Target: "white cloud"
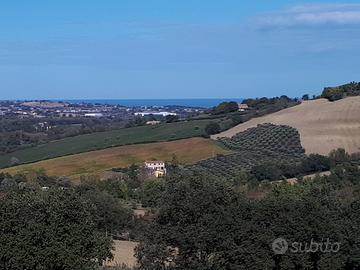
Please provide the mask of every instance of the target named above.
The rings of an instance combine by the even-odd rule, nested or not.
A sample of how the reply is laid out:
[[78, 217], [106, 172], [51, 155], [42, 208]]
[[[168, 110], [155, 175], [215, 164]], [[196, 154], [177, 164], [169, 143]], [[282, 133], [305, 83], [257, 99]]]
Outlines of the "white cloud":
[[360, 24], [360, 4], [336, 4], [328, 5], [297, 5], [282, 11], [272, 12], [259, 14], [255, 16], [255, 21], [262, 26], [285, 26], [308, 25], [320, 25], [329, 23], [342, 25], [345, 24]]

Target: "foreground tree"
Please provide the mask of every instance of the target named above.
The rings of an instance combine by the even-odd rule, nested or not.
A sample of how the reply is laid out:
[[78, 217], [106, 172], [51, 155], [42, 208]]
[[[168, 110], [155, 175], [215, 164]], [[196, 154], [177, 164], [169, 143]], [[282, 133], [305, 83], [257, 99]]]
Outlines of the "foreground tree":
[[35, 188], [24, 187], [21, 191], [11, 192], [0, 198], [0, 269], [51, 269], [55, 270], [70, 269], [93, 269], [95, 265], [101, 265], [104, 260], [112, 258], [112, 240], [101, 237], [96, 233], [92, 219], [92, 212], [96, 210], [92, 205], [83, 200], [74, 192], [70, 190], [51, 189], [47, 191], [42, 191]]
[[[259, 199], [246, 198], [224, 179], [197, 173], [182, 174], [166, 179], [164, 190], [160, 200], [158, 212], [149, 222], [144, 224], [140, 245], [135, 249], [140, 267], [146, 269], [244, 269], [292, 270], [307, 269], [317, 270], [324, 269], [359, 269], [360, 248], [357, 233], [359, 229], [359, 201], [350, 202], [336, 198], [329, 186], [318, 186], [312, 182], [305, 180], [301, 183], [293, 185], [286, 182], [276, 185], [266, 197]], [[283, 253], [276, 253], [272, 245], [279, 238], [285, 239], [289, 246]], [[329, 251], [329, 242], [333, 243]]]
[[234, 208], [243, 209], [242, 205], [242, 196], [234, 191], [231, 186], [221, 179], [195, 173], [177, 175], [167, 180], [165, 184], [165, 190], [160, 202], [161, 208], [158, 215], [143, 229], [143, 234], [141, 243], [136, 249], [136, 256], [141, 267], [152, 269], [160, 269], [165, 266], [176, 267], [183, 269], [206, 269], [222, 256], [220, 252], [227, 249], [231, 246], [230, 242], [232, 241], [230, 228], [237, 228], [235, 219], [232, 213]]

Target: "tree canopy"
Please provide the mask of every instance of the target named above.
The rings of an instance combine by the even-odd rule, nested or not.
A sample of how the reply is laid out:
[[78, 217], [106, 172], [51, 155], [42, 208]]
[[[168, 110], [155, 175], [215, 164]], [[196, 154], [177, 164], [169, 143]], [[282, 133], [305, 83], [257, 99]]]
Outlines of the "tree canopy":
[[21, 190], [8, 192], [5, 196], [0, 197], [0, 269], [52, 269], [56, 270], [67, 269], [93, 269], [95, 265], [102, 264], [103, 260], [112, 258], [112, 241], [108, 238], [101, 237], [96, 231], [92, 216], [96, 208], [91, 204], [84, 200], [73, 191], [55, 188], [45, 191], [24, 186]]
[[[360, 265], [360, 240], [356, 231], [360, 228], [359, 218], [360, 214], [359, 200], [351, 201], [341, 200], [332, 193], [331, 186], [308, 181], [293, 185], [286, 182], [274, 185], [269, 194], [262, 199], [252, 199], [245, 196], [225, 179], [195, 172], [178, 174], [166, 180], [163, 193], [159, 201], [160, 208], [154, 218], [144, 225], [140, 244], [136, 249], [136, 254], [140, 267], [146, 269], [212, 269], [269, 269], [273, 270], [284, 269], [358, 269]], [[339, 248], [334, 252], [308, 251], [312, 242], [326, 245], [326, 241], [336, 242]], [[285, 254], [276, 254], [271, 246], [277, 238], [287, 239], [290, 248]], [[302, 244], [302, 252], [293, 248]]]

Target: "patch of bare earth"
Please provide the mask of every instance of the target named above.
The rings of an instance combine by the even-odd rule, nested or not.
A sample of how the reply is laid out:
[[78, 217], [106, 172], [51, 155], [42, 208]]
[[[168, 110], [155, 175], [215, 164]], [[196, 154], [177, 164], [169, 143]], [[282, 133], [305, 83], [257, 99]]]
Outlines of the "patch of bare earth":
[[219, 137], [230, 137], [251, 127], [268, 122], [279, 125], [288, 125], [294, 127], [299, 131], [302, 145], [306, 150], [306, 154], [316, 153], [324, 155], [328, 155], [332, 149], [343, 148], [350, 153], [360, 152], [360, 96], [357, 97], [349, 97], [334, 102], [330, 102], [325, 99], [321, 99], [305, 101], [301, 104], [272, 114], [257, 118], [252, 119], [229, 130], [212, 136], [213, 140]]
[[132, 267], [136, 265], [136, 259], [134, 256], [134, 249], [138, 244], [138, 242], [122, 241], [118, 240], [114, 240], [115, 246], [114, 245], [115, 249], [116, 250], [112, 251], [114, 255], [114, 260], [110, 262], [106, 262], [105, 264], [111, 266], [125, 264], [129, 267]]
[[148, 210], [149, 209], [142, 208], [140, 209], [135, 209], [133, 210], [136, 215], [140, 216], [144, 216]]
[[[328, 176], [332, 173], [329, 171], [324, 171], [326, 172], [322, 172], [314, 174], [307, 175], [303, 176], [304, 179], [307, 178], [313, 179], [317, 175], [321, 176], [326, 175]], [[288, 182], [291, 184], [295, 184], [297, 182], [297, 178], [291, 178], [287, 179], [287, 183]], [[273, 181], [272, 183], [280, 183], [283, 181], [281, 180], [277, 181]]]

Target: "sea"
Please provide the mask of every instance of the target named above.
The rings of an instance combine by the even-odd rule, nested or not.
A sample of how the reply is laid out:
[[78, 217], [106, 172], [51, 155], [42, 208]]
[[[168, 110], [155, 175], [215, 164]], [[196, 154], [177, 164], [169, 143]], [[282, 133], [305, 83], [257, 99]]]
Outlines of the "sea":
[[90, 103], [94, 104], [96, 103], [103, 104], [116, 105], [120, 105], [128, 107], [153, 106], [179, 106], [192, 107], [211, 108], [218, 105], [222, 102], [227, 101], [234, 101], [240, 103], [245, 99], [241, 98], [222, 98], [220, 99], [86, 99], [64, 100], [52, 100], [55, 101], [60, 101], [74, 103]]

